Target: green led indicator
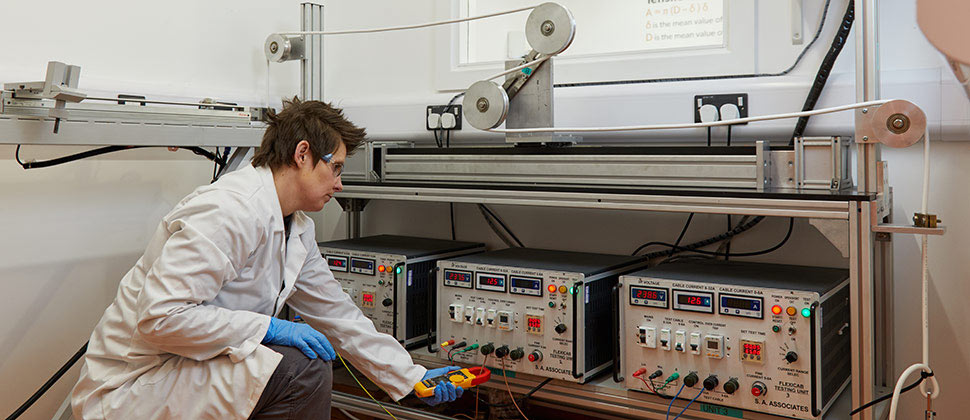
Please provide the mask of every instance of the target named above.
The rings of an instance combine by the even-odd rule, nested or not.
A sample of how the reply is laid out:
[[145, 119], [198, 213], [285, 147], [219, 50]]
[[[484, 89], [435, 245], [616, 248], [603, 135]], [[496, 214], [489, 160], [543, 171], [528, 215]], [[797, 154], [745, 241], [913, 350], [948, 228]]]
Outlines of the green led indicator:
[[778, 332], [780, 331], [780, 327], [776, 325], [772, 326], [772, 331], [777, 333]]
[[810, 308], [803, 308], [801, 312], [801, 313], [803, 317], [808, 318], [810, 317], [812, 313]]
[[556, 306], [555, 302], [549, 302], [548, 304], [550, 308], [554, 308]]
[[403, 268], [401, 267], [397, 267], [395, 271], [397, 275], [398, 274], [401, 274], [403, 270]]
[[570, 288], [570, 294], [573, 294], [573, 296], [576, 292], [576, 287], [574, 286]]

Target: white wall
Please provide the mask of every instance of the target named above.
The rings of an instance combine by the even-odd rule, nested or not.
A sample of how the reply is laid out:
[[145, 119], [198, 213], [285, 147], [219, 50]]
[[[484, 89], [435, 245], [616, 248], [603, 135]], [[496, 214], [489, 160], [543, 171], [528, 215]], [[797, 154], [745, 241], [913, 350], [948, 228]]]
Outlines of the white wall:
[[[0, 414], [10, 413], [81, 345], [115, 293], [117, 282], [139, 255], [158, 219], [184, 194], [209, 181], [211, 165], [185, 152], [135, 151], [55, 168], [24, 172], [12, 160], [13, 146], [0, 146], [0, 213], [2, 220], [0, 296], [4, 296], [0, 333]], [[3, 15], [24, 17], [4, 20], [0, 35], [18, 41], [8, 45], [0, 69], [0, 82], [42, 79], [46, 61], [54, 59], [82, 66], [81, 88], [103, 91], [129, 91], [188, 98], [211, 96], [258, 104], [266, 101], [266, 66], [260, 49], [268, 32], [298, 28], [298, 2], [217, 1], [199, 2], [181, 0], [158, 5], [115, 1], [72, 2], [64, 1], [15, 2], [4, 6]], [[900, 96], [915, 101], [927, 111], [935, 137], [962, 141], [935, 143], [931, 206], [949, 226], [947, 236], [931, 239], [932, 362], [939, 370], [943, 394], [936, 406], [941, 416], [955, 418], [970, 410], [970, 402], [960, 396], [962, 378], [970, 376], [965, 280], [970, 270], [966, 239], [970, 224], [959, 217], [970, 212], [966, 163], [970, 161], [970, 106], [935, 52], [918, 33], [912, 0], [880, 1], [884, 97]], [[327, 41], [326, 93], [376, 138], [409, 138], [431, 143], [421, 121], [424, 104], [445, 102], [455, 93], [435, 91], [436, 30], [333, 38]], [[751, 93], [752, 115], [800, 108], [809, 83], [844, 8], [844, 1], [834, 0], [823, 38], [791, 76], [769, 79], [557, 90], [557, 125], [600, 125], [687, 120], [694, 93], [745, 91]], [[527, 245], [625, 253], [643, 241], [674, 238], [685, 215], [494, 207]], [[914, 237], [895, 236], [897, 365], [899, 371], [918, 359], [918, 242]], [[438, 19], [438, 2], [375, 0], [366, 2], [326, 1], [326, 23], [329, 29], [382, 26]], [[364, 212], [364, 233], [399, 233], [448, 237], [447, 204], [372, 202]], [[896, 221], [905, 221], [919, 203], [919, 149], [885, 150], [895, 191]], [[811, 227], [798, 222], [791, 244], [762, 260], [843, 265], [847, 262]], [[853, 101], [852, 38], [819, 106]], [[500, 246], [472, 206], [457, 205], [458, 239], [479, 240]], [[774, 243], [784, 232], [785, 220], [770, 220], [736, 241], [733, 249], [757, 249]], [[271, 67], [271, 98], [298, 92], [298, 71], [294, 62]], [[77, 375], [76, 368], [23, 418], [47, 419], [63, 399]], [[757, 52], [759, 72], [785, 68], [801, 47]], [[317, 217], [319, 239], [343, 236], [342, 218], [333, 206]], [[808, 133], [847, 132], [852, 121], [846, 115], [812, 119]], [[791, 129], [791, 121], [735, 130], [736, 137], [781, 137]], [[702, 238], [723, 229], [723, 216], [697, 217], [688, 238]], [[758, 15], [759, 37], [770, 37], [782, 19], [765, 12]], [[76, 149], [29, 146], [23, 154], [42, 158], [68, 153]], [[915, 418], [920, 412], [918, 397], [907, 397], [900, 418]], [[458, 143], [496, 140], [467, 129], [453, 138]], [[805, 28], [814, 28], [820, 2], [806, 2]], [[648, 140], [699, 138], [690, 132], [636, 136]], [[596, 112], [606, 104], [614, 105], [611, 113]], [[42, 26], [27, 16], [44, 16]], [[763, 8], [777, 2], [757, 2]]]

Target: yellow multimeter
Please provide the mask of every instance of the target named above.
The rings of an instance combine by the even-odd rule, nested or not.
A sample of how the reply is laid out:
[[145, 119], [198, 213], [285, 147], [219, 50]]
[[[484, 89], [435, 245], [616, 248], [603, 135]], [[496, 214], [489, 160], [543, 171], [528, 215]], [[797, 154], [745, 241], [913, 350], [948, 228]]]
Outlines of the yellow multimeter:
[[465, 368], [449, 372], [445, 374], [424, 380], [415, 385], [414, 389], [417, 397], [429, 397], [433, 396], [435, 387], [441, 382], [448, 381], [457, 386], [467, 389], [476, 386], [489, 380], [491, 373], [489, 370], [483, 367], [474, 367], [470, 368]]

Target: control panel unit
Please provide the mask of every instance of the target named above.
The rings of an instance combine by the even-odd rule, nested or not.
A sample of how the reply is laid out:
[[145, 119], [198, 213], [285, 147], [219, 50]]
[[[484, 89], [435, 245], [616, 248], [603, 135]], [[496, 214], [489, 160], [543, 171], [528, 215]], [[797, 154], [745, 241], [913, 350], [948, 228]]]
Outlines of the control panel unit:
[[633, 257], [521, 248], [511, 248], [438, 261], [438, 335], [439, 341], [463, 342], [475, 351], [445, 348], [438, 352], [439, 357], [463, 363], [489, 367], [575, 382], [584, 383], [600, 372], [611, 367], [614, 359], [612, 347], [608, 343], [615, 338], [612, 328], [612, 292], [619, 275], [642, 267], [641, 260]]
[[388, 235], [380, 235], [361, 238], [318, 243], [319, 248], [330, 269], [343, 288], [367, 317], [373, 321], [377, 330], [392, 335], [408, 347], [419, 345], [426, 341], [436, 315], [434, 311], [434, 269], [438, 259], [484, 251], [484, 244], [466, 242]]
[[621, 368], [626, 388], [672, 397], [683, 387], [679, 398], [697, 398], [696, 403], [736, 408], [808, 420], [819, 419], [848, 383], [850, 370], [849, 359], [848, 270], [827, 268], [723, 261], [703, 261], [665, 264], [620, 277], [620, 330]]

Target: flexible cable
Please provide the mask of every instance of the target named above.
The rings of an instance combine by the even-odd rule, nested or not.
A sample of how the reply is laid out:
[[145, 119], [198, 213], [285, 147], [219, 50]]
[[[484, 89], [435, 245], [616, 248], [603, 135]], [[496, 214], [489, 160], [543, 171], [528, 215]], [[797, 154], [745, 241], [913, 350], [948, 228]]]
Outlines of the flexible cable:
[[[32, 169], [46, 168], [92, 157], [115, 152], [150, 147], [154, 146], [108, 146], [89, 150], [74, 154], [43, 161], [35, 161], [23, 162], [20, 157], [20, 144], [15, 150], [15, 159], [25, 170]], [[224, 166], [226, 162], [211, 152], [200, 147], [192, 147], [180, 147], [215, 162], [220, 166]]]
[[538, 5], [480, 15], [464, 18], [436, 21], [419, 24], [396, 26], [379, 28], [331, 31], [305, 31], [283, 32], [277, 33], [280, 35], [336, 35], [353, 34], [374, 33], [415, 29], [459, 23], [511, 14], [534, 9]]
[[[893, 396], [892, 392], [882, 396], [858, 407], [850, 412], [850, 416], [854, 415], [872, 406], [889, 399]], [[902, 389], [900, 393], [901, 395], [911, 390], [916, 388], [927, 378], [928, 378], [934, 375], [932, 373], [928, 373], [924, 371], [925, 372], [921, 372], [921, 376], [918, 380]]]
[[669, 403], [666, 411], [665, 420], [669, 420], [670, 408], [671, 410], [672, 405], [676, 400], [684, 389], [685, 385], [683, 382], [682, 384], [678, 391], [671, 399]]
[[[650, 259], [658, 257], [667, 256], [680, 252], [677, 248], [687, 248], [689, 251], [716, 243], [737, 235], [750, 229], [759, 223], [764, 220], [765, 216], [757, 216], [748, 222], [740, 224], [732, 230], [721, 234], [714, 237], [688, 244], [682, 247], [678, 246], [669, 250], [650, 253], [645, 255], [645, 258]], [[669, 246], [669, 243], [653, 241], [644, 244], [637, 248], [631, 255], [636, 255], [642, 250], [650, 246], [661, 245]]]
[[[488, 223], [504, 242], [511, 247], [524, 247], [524, 245], [518, 238], [498, 216], [489, 208], [483, 204], [478, 205], [483, 214], [483, 215]], [[508, 234], [511, 238], [511, 240], [501, 235], [497, 227], [490, 221], [490, 217], [502, 227]], [[514, 244], [510, 241], [514, 239]]]
[[12, 420], [16, 419], [28, 409], [60, 379], [86, 352], [88, 345], [87, 341], [81, 348], [32, 395], [19, 407], [5, 420]]
[[[820, 64], [812, 86], [807, 96], [804, 104], [802, 110], [809, 110], [814, 108], [827, 82], [828, 78], [835, 63], [848, 39], [854, 20], [854, 0], [849, 0], [839, 28], [833, 39], [829, 49], [824, 58]], [[794, 138], [802, 136], [808, 123], [809, 117], [801, 117], [797, 122], [790, 141], [790, 145], [794, 145]]]
[[693, 398], [689, 401], [687, 405], [675, 416], [673, 420], [678, 420], [681, 416], [693, 402], [697, 400], [705, 390], [705, 388], [701, 388], [700, 392]]
[[726, 75], [681, 77], [611, 81], [564, 83], [555, 84], [554, 88], [571, 87], [581, 87], [657, 83], [698, 81], [766, 77], [776, 77], [786, 75], [795, 69], [802, 60], [809, 50], [819, 38], [824, 26], [831, 0], [826, 0], [823, 13], [812, 41], [804, 47], [793, 63], [787, 69], [774, 73], [757, 73]]
[[357, 378], [356, 376], [339, 353], [337, 355], [346, 370], [351, 376], [358, 385], [366, 394], [369, 398], [380, 406], [392, 419], [397, 420], [395, 416], [386, 409], [384, 405], [370, 394], [370, 393]]
[[700, 250], [687, 247], [683, 247], [661, 242], [655, 242], [650, 244], [662, 245], [668, 247], [672, 250], [687, 251], [713, 256], [745, 257], [763, 255], [774, 251], [785, 245], [789, 239], [793, 231], [793, 226], [794, 218], [790, 218], [789, 228], [784, 238], [779, 243], [772, 247], [764, 250], [739, 253], [726, 253]]
[[500, 361], [503, 372], [502, 376], [511, 400], [513, 404], [519, 413], [525, 420], [529, 420], [527, 416], [521, 410], [515, 400], [514, 395], [511, 390], [507, 380], [507, 372], [504, 365], [504, 358], [500, 358]]
[[[901, 394], [904, 382], [910, 375], [918, 371], [925, 373], [934, 373], [929, 364], [929, 341], [928, 274], [928, 235], [924, 234], [921, 239], [921, 291], [922, 327], [922, 362], [910, 366], [899, 377], [894, 388], [890, 405], [889, 420], [895, 420], [898, 401]], [[929, 128], [927, 127], [924, 134], [923, 165], [923, 188], [921, 210], [923, 214], [927, 214], [928, 208], [929, 174], [930, 175], [929, 163], [930, 143]], [[934, 399], [938, 397], [940, 390], [935, 376], [929, 376], [933, 392], [927, 391], [926, 382], [919, 383], [920, 391], [930, 399]]]
[[497, 74], [488, 77], [481, 80], [490, 80], [498, 78], [506, 75], [511, 74], [531, 66], [540, 64], [553, 56], [544, 56], [540, 58], [510, 69], [509, 69]]
[[[480, 402], [479, 393], [480, 387], [474, 387], [476, 388], [475, 395], [476, 399], [475, 404], [474, 418], [476, 420], [478, 419], [479, 409], [479, 400]], [[487, 353], [484, 357], [481, 367], [481, 369], [485, 369], [486, 364], [489, 356]]]
[[499, 133], [539, 133], [562, 132], [612, 132], [658, 130], [713, 127], [764, 121], [795, 118], [833, 113], [881, 105], [891, 100], [874, 100], [814, 110], [740, 118], [731, 120], [694, 123], [681, 123], [623, 126], [605, 127], [549, 127], [506, 129], [489, 129], [484, 131]]

